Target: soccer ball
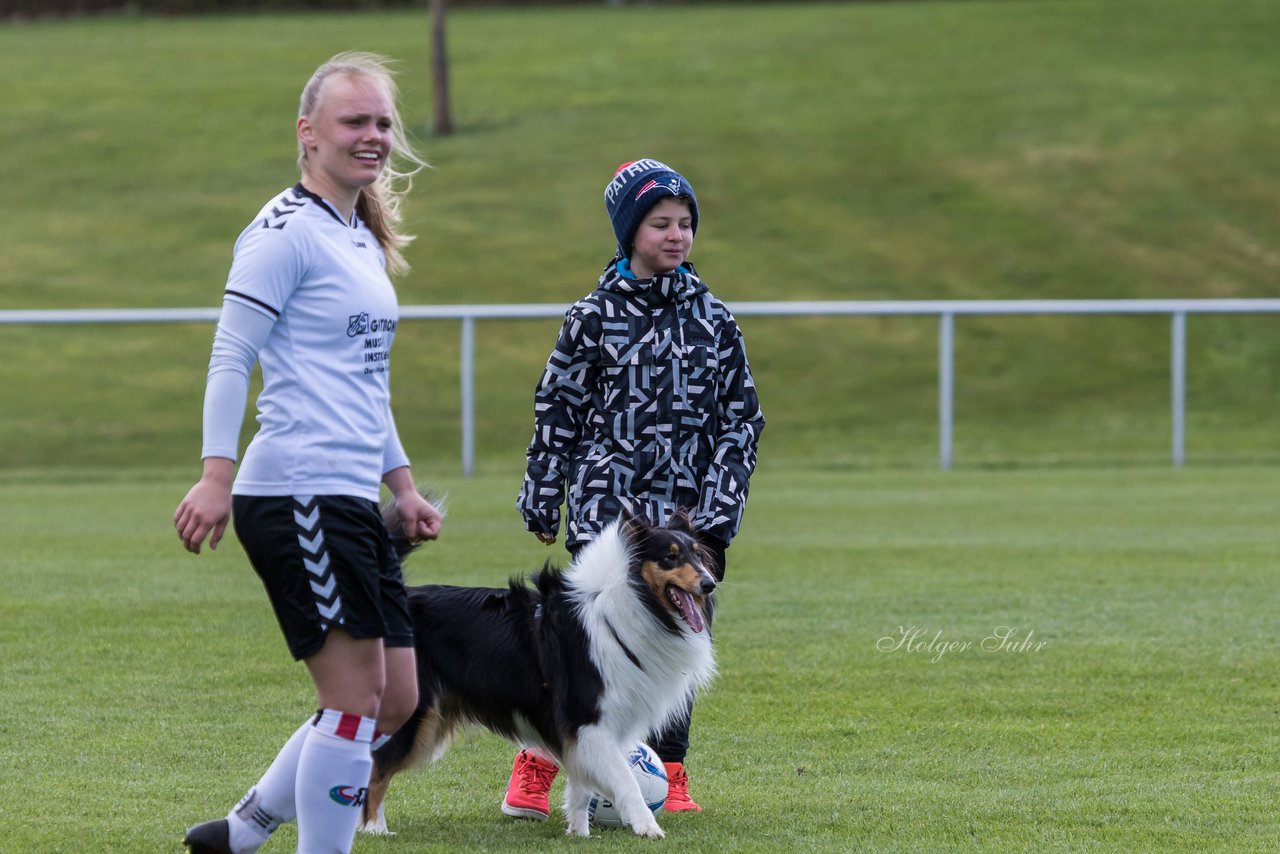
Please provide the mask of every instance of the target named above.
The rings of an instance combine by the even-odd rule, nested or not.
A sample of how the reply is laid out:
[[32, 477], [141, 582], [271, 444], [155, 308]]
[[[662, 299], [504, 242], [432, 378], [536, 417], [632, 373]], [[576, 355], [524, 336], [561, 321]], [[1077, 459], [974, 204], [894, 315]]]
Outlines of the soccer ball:
[[[628, 764], [640, 787], [641, 794], [648, 807], [655, 815], [662, 810], [668, 793], [668, 782], [664, 766], [654, 751], [643, 743], [638, 743], [628, 756]], [[593, 824], [605, 827], [627, 827], [617, 809], [611, 801], [599, 793], [593, 793], [588, 804], [588, 817]]]

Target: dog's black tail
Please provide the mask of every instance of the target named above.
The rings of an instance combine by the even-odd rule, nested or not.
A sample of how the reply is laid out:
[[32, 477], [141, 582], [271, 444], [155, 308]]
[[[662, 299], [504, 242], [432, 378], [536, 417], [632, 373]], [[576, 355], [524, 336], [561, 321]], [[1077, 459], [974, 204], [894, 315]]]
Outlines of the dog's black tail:
[[[422, 545], [422, 541], [415, 542], [410, 540], [405, 533], [402, 520], [396, 510], [394, 498], [388, 498], [381, 504], [381, 515], [397, 554], [402, 560]], [[438, 509], [442, 516], [446, 515], [445, 496], [439, 496], [430, 489], [419, 486], [418, 490], [421, 495]]]

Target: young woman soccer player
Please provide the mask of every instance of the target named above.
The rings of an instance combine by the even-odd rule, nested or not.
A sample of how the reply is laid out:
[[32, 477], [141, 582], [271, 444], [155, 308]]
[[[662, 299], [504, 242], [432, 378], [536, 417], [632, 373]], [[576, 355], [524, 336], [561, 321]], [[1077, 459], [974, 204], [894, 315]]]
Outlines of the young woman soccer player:
[[[303, 89], [296, 127], [301, 181], [269, 201], [238, 238], [212, 350], [204, 402], [203, 475], [178, 506], [174, 524], [186, 549], [197, 554], [205, 540], [215, 549], [233, 516], [236, 534], [268, 594], [291, 654], [305, 663], [316, 688], [319, 710], [299, 727], [261, 778], [225, 817], [190, 827], [184, 841], [195, 854], [246, 854], [257, 851], [280, 824], [297, 819], [299, 852], [349, 852], [371, 768], [370, 751], [407, 719], [418, 702], [415, 661], [402, 572], [378, 512], [380, 482], [387, 485], [410, 538], [434, 539], [442, 524], [439, 510], [417, 493], [389, 405], [388, 357], [397, 326], [397, 298], [387, 273], [407, 269], [400, 250], [412, 239], [396, 231], [407, 177], [423, 165], [408, 145], [396, 105], [396, 87], [383, 57], [348, 52], [323, 63]], [[261, 363], [258, 428], [232, 480], [251, 368]]]

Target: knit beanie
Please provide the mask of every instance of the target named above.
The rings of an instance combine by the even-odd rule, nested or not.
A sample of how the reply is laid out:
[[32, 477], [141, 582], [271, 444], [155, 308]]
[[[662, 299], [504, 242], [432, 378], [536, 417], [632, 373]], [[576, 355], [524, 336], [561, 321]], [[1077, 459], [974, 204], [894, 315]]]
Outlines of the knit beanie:
[[698, 223], [698, 206], [692, 187], [684, 177], [667, 165], [651, 158], [622, 163], [605, 189], [604, 200], [620, 248], [624, 256], [629, 256], [636, 231], [651, 208], [664, 197], [686, 196], [690, 201], [692, 231], [696, 234]]

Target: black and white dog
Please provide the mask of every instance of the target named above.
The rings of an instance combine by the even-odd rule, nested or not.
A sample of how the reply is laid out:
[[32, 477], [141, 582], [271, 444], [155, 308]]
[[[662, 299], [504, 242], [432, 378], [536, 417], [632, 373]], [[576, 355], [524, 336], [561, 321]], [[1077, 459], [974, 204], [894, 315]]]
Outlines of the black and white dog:
[[569, 836], [589, 836], [588, 801], [598, 790], [616, 804], [621, 816], [638, 835], [660, 839], [664, 834], [645, 802], [626, 758], [636, 743], [683, 712], [693, 693], [714, 678], [715, 666], [709, 627], [716, 583], [709, 566], [711, 559], [697, 540], [687, 517], [681, 512], [662, 528], [635, 517], [624, 517], [580, 550], [566, 570], [544, 567], [529, 584], [513, 578], [507, 588], [473, 588], [432, 585], [408, 588], [414, 629], [421, 702], [411, 719], [377, 752], [363, 815], [363, 830], [387, 833], [383, 804], [391, 777], [403, 769], [438, 758], [461, 726], [476, 723], [519, 744], [540, 747], [555, 758], [567, 775], [566, 810]]

